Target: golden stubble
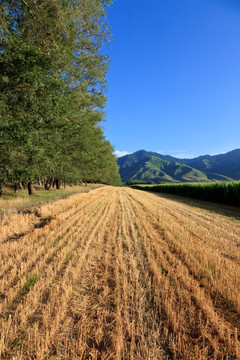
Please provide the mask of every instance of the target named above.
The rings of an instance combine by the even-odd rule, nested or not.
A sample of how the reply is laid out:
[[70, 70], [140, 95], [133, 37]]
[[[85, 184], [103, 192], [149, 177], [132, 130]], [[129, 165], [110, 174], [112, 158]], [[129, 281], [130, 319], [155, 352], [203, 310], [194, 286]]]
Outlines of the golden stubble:
[[2, 219], [0, 241], [0, 359], [7, 359], [214, 359], [239, 359], [240, 303], [240, 222], [184, 204], [150, 194], [126, 188], [103, 187], [86, 194], [80, 194], [42, 206], [36, 214], [14, 214], [14, 224], [6, 218]]

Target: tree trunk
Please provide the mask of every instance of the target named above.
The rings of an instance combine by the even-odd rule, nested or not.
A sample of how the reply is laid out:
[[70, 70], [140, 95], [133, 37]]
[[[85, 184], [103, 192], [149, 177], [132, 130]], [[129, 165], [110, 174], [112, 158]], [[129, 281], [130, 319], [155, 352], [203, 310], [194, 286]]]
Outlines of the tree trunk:
[[56, 187], [56, 189], [60, 189], [60, 183], [59, 179], [55, 179]]
[[19, 189], [19, 184], [14, 184], [14, 193], [17, 194]]
[[46, 189], [44, 190], [49, 190], [52, 185], [53, 181], [53, 180], [52, 176], [51, 178], [46, 180], [44, 188]]
[[28, 184], [28, 194], [30, 195], [34, 194], [34, 187], [32, 181], [29, 181]]
[[46, 181], [44, 185], [45, 190], [49, 190], [50, 188], [50, 184]]

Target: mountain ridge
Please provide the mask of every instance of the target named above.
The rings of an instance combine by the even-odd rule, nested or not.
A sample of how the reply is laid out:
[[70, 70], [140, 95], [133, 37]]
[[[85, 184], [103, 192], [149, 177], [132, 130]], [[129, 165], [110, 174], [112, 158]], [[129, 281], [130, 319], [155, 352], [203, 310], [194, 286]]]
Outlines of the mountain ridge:
[[164, 155], [154, 152], [143, 150], [139, 150], [131, 154], [118, 158], [118, 162], [120, 175], [123, 182], [130, 180], [136, 180], [153, 181], [156, 183], [161, 181], [170, 182], [194, 182], [221, 181], [228, 181], [240, 179], [240, 149], [236, 149], [224, 154], [214, 155], [203, 155], [190, 159], [181, 159], [168, 155]]

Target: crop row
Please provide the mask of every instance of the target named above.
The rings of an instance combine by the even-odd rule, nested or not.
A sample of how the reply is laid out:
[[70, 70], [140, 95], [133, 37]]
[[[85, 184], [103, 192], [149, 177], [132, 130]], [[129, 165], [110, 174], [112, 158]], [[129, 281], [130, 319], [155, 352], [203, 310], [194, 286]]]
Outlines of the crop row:
[[222, 203], [235, 206], [240, 206], [240, 182], [216, 182], [218, 183], [198, 184], [167, 184], [148, 186], [140, 186], [136, 185], [132, 188], [148, 191], [155, 192], [172, 194], [177, 195], [184, 196], [197, 199], [209, 201]]
[[[0, 254], [0, 360], [90, 359], [143, 360], [147, 359], [212, 360], [238, 360], [240, 356], [240, 224], [238, 220], [213, 213], [209, 214], [201, 209], [147, 193], [127, 188], [102, 187], [87, 194], [75, 195], [65, 200], [49, 204], [38, 210], [42, 219], [52, 217], [43, 227], [24, 227], [24, 220], [19, 213], [22, 225], [14, 230], [10, 221], [3, 238]], [[26, 229], [26, 234], [18, 234]], [[26, 216], [27, 223], [31, 220]]]

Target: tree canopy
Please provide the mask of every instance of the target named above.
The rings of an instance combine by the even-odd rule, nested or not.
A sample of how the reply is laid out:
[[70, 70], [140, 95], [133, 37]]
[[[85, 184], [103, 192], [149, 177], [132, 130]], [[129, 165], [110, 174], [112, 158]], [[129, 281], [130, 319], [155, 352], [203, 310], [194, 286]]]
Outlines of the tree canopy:
[[105, 43], [109, 41], [109, 30], [106, 24], [106, 14], [111, 0], [5, 0], [1, 2], [0, 58], [0, 188], [5, 181], [15, 183], [33, 181], [37, 178], [49, 179], [53, 177], [67, 182], [96, 181], [112, 184], [118, 184], [120, 180], [112, 146], [105, 140], [103, 132], [99, 125], [103, 118], [103, 111], [106, 101], [106, 73], [108, 69], [109, 60], [102, 50]]

